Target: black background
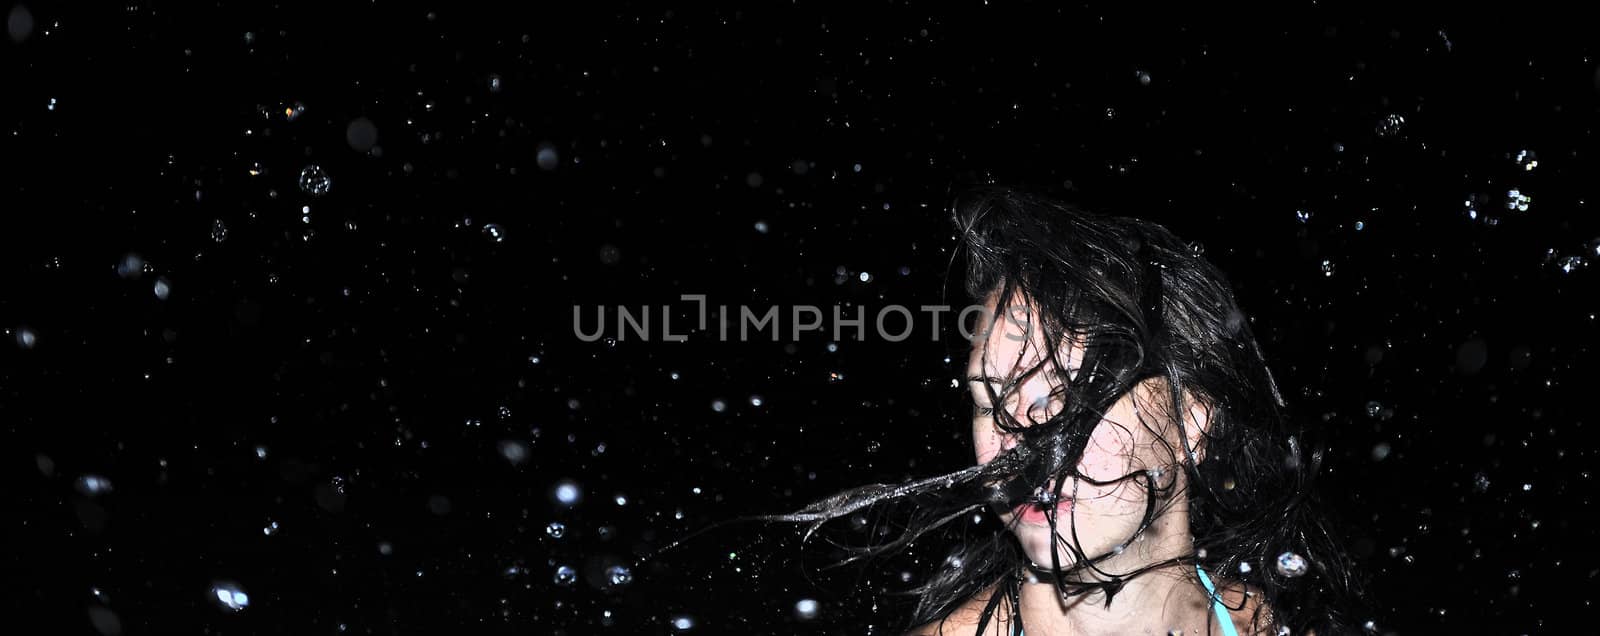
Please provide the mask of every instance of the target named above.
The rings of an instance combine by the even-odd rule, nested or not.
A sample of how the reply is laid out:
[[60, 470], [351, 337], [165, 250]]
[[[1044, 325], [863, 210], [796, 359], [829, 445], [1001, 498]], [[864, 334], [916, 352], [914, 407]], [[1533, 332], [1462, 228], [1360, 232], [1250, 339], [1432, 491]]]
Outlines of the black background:
[[[1302, 3], [1297, 13], [1202, 17], [966, 2], [936, 9], [877, 3], [836, 10], [808, 4], [745, 11], [586, 4], [557, 11], [315, 4], [220, 8], [131, 1], [28, 6], [3, 45], [3, 197], [0, 392], [7, 498], [7, 615], [51, 633], [667, 633], [683, 618], [699, 633], [890, 633], [904, 626], [905, 599], [879, 594], [938, 565], [936, 554], [828, 571], [826, 542], [801, 547], [793, 525], [720, 526], [660, 555], [653, 551], [721, 519], [791, 510], [842, 487], [936, 474], [971, 462], [958, 375], [964, 343], [948, 324], [938, 341], [925, 320], [904, 343], [809, 332], [797, 340], [582, 341], [572, 330], [573, 308], [672, 306], [680, 333], [694, 309], [679, 294], [706, 294], [711, 305], [844, 308], [963, 303], [950, 276], [949, 192], [965, 183], [1035, 186], [1101, 211], [1163, 222], [1227, 271], [1296, 412], [1336, 429], [1325, 485], [1376, 595], [1375, 626], [1392, 633], [1537, 633], [1592, 629], [1591, 414], [1579, 409], [1594, 327], [1596, 55], [1582, 22], [1512, 16], [1352, 17]], [[216, 581], [235, 581], [251, 598], [241, 612], [218, 607], [209, 592]], [[296, 185], [309, 164], [331, 175], [331, 190], [315, 197]], [[585, 498], [569, 509], [551, 497], [559, 479], [578, 483]], [[86, 474], [108, 478], [114, 490], [90, 497], [73, 484]], [[604, 586], [607, 565], [633, 562], [631, 584]], [[358, 117], [376, 127], [376, 148], [347, 138]], [[525, 462], [509, 462], [498, 449], [505, 440], [526, 445]], [[1532, 197], [1526, 211], [1506, 208], [1510, 190]], [[818, 601], [815, 619], [796, 618], [799, 599]], [[552, 581], [563, 564], [580, 573], [570, 587]]]

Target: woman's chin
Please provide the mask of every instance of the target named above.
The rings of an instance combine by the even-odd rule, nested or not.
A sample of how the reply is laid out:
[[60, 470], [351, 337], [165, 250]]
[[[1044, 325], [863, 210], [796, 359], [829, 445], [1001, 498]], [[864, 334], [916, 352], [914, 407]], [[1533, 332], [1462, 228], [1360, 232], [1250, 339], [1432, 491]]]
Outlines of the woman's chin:
[[[1023, 526], [1018, 527], [1015, 532], [1024, 554], [1029, 559], [1038, 567], [1048, 569], [1052, 567], [1051, 549], [1054, 544], [1050, 538], [1049, 527]], [[1070, 568], [1076, 562], [1069, 550], [1057, 547], [1056, 555], [1063, 570]], [[1069, 537], [1062, 540], [1070, 541]]]
[[[1053, 566], [1048, 553], [1028, 554], [1030, 560], [1033, 564], [1034, 568], [1045, 571], [1051, 571]], [[1069, 571], [1073, 569], [1075, 563], [1069, 555], [1060, 554], [1060, 567], [1063, 572]]]

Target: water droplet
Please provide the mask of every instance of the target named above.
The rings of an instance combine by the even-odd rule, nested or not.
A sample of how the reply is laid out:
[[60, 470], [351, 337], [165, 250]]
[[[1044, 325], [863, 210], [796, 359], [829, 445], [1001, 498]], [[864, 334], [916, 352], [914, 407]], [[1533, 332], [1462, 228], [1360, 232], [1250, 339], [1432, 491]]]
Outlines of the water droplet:
[[274, 521], [269, 521], [267, 525], [263, 527], [263, 534], [266, 536], [272, 536], [278, 533], [280, 527], [278, 522]]
[[1372, 448], [1372, 456], [1375, 461], [1383, 461], [1391, 452], [1391, 447], [1389, 443], [1385, 442], [1379, 442]]
[[331, 189], [331, 179], [320, 166], [313, 164], [302, 169], [298, 182], [300, 188], [303, 192], [315, 196], [325, 195]]
[[1556, 262], [1556, 268], [1565, 273], [1571, 273], [1577, 270], [1587, 267], [1588, 263], [1584, 257], [1577, 255], [1571, 255], [1560, 258]]
[[102, 476], [92, 474], [88, 474], [79, 477], [75, 483], [76, 489], [81, 493], [88, 496], [97, 496], [109, 493], [113, 491], [113, 486], [110, 480]]
[[1238, 567], [1240, 573], [1249, 573], [1252, 569], [1251, 565], [1247, 562], [1241, 562]]
[[631, 572], [627, 567], [620, 565], [613, 565], [606, 569], [606, 579], [611, 585], [620, 587], [628, 585], [632, 580], [632, 576]]
[[211, 229], [211, 237], [215, 242], [220, 243], [226, 240], [228, 234], [228, 230], [222, 219], [217, 219], [213, 221]]
[[1490, 480], [1483, 472], [1479, 472], [1474, 475], [1474, 488], [1477, 492], [1482, 493], [1487, 491], [1490, 485]]
[[15, 337], [18, 346], [23, 349], [31, 349], [37, 344], [37, 335], [32, 329], [25, 327], [21, 327], [16, 330]]
[[1330, 277], [1334, 274], [1334, 264], [1329, 260], [1323, 260], [1321, 264], [1321, 270], [1325, 276]]
[[498, 443], [499, 452], [509, 462], [514, 465], [519, 465], [527, 459], [528, 455], [528, 449], [526, 445], [519, 441], [513, 440], [504, 440]]
[[498, 93], [502, 87], [502, 77], [497, 74], [491, 74], [488, 79], [489, 90], [494, 93]]
[[493, 243], [504, 243], [506, 236], [504, 229], [498, 224], [491, 223], [484, 225], [483, 230], [484, 234], [488, 236]]
[[749, 404], [754, 407], [761, 407], [764, 403], [764, 399], [759, 395], [751, 395], [749, 398]]
[[267, 457], [268, 451], [267, 447], [261, 445], [255, 446], [254, 452], [258, 459], [264, 459]]
[[357, 152], [365, 153], [374, 149], [378, 139], [378, 130], [374, 123], [366, 117], [358, 117], [348, 122], [346, 130], [346, 140], [351, 149]]
[[1365, 405], [1365, 410], [1368, 417], [1375, 418], [1381, 414], [1382, 410], [1382, 404], [1376, 401], [1370, 401]]
[[1302, 223], [1308, 223], [1312, 215], [1312, 212], [1303, 210], [1297, 210], [1295, 213], [1298, 221]]
[[170, 293], [170, 284], [164, 279], [157, 279], [153, 286], [153, 292], [156, 297], [161, 300], [167, 300]]
[[816, 618], [819, 608], [819, 604], [816, 600], [807, 598], [799, 600], [795, 605], [794, 612], [796, 618], [803, 621], [808, 621]]
[[1277, 557], [1277, 571], [1282, 575], [1288, 577], [1298, 577], [1304, 575], [1308, 569], [1308, 565], [1305, 559], [1299, 555], [1292, 552], [1284, 552]]
[[860, 273], [858, 277], [861, 282], [870, 282], [872, 279], [872, 275], [868, 272], [864, 271]]
[[681, 632], [685, 632], [693, 630], [696, 624], [693, 618], [687, 615], [680, 615], [669, 619], [674, 630]]
[[238, 584], [230, 582], [217, 582], [212, 585], [211, 594], [213, 600], [226, 610], [240, 611], [247, 607], [250, 601], [248, 595]]
[[1518, 152], [1515, 158], [1515, 163], [1520, 166], [1526, 171], [1531, 171], [1537, 167], [1538, 163], [1535, 153], [1525, 149]]
[[711, 407], [714, 412], [721, 413], [725, 411], [727, 406], [725, 402], [721, 399], [716, 399], [711, 402]]
[[377, 548], [380, 554], [386, 556], [392, 555], [394, 550], [392, 543], [387, 541], [378, 542]]
[[580, 487], [575, 481], [568, 479], [558, 481], [553, 490], [556, 501], [562, 505], [571, 507], [578, 504], [582, 498], [582, 492]]
[[141, 276], [145, 270], [145, 263], [139, 255], [132, 253], [128, 253], [116, 266], [116, 271], [119, 276], [126, 279], [135, 279]]
[[536, 155], [536, 161], [539, 168], [548, 171], [556, 169], [559, 163], [559, 159], [557, 151], [553, 145], [547, 143], [539, 146]]
[[1375, 132], [1380, 136], [1385, 137], [1391, 137], [1397, 135], [1401, 130], [1405, 122], [1404, 117], [1397, 113], [1391, 113], [1382, 119], [1375, 128]]
[[1521, 193], [1519, 189], [1512, 189], [1507, 192], [1506, 199], [1506, 209], [1522, 212], [1528, 211], [1531, 204], [1531, 196]]
[[617, 506], [624, 506], [627, 504], [628, 500], [625, 494], [618, 493], [614, 495], [614, 501]]
[[8, 34], [14, 44], [20, 44], [29, 38], [35, 26], [34, 16], [26, 6], [20, 3], [13, 6], [8, 14], [6, 23]]
[[[97, 633], [108, 636], [115, 636], [123, 632], [122, 625], [118, 616], [114, 611], [107, 607], [92, 604], [88, 609], [89, 620], [94, 627]], [[94, 593], [99, 597], [99, 590]]]
[[764, 221], [757, 221], [754, 225], [754, 229], [759, 233], [763, 234], [767, 234], [769, 231], [769, 225]]
[[546, 534], [552, 538], [559, 539], [565, 535], [566, 529], [565, 525], [560, 522], [550, 522], [546, 528]]

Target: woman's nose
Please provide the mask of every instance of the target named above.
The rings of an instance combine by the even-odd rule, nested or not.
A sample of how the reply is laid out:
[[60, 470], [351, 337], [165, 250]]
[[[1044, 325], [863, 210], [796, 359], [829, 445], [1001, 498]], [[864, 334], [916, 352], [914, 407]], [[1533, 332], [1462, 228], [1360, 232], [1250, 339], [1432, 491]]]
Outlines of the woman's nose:
[[1050, 417], [1050, 397], [1047, 393], [1042, 395], [1027, 395], [1019, 396], [1023, 399], [1017, 400], [1011, 416], [1019, 423], [1025, 426], [1029, 426], [1043, 422]]

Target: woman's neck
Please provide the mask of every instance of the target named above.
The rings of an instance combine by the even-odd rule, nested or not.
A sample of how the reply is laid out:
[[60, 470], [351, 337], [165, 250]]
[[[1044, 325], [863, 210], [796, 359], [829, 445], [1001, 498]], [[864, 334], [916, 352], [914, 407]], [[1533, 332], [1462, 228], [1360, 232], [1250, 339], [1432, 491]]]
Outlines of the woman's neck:
[[[1166, 634], [1175, 629], [1187, 630], [1199, 626], [1202, 632], [1211, 613], [1209, 599], [1203, 589], [1193, 583], [1193, 561], [1182, 558], [1192, 554], [1192, 539], [1188, 533], [1186, 519], [1164, 519], [1121, 553], [1096, 564], [1098, 571], [1088, 567], [1068, 575], [1079, 581], [1115, 581], [1119, 583], [1108, 606], [1106, 590], [1101, 588], [1063, 598], [1049, 576], [1024, 576], [1019, 595], [1022, 618], [1028, 634], [1108, 634], [1141, 633]], [[1147, 565], [1173, 559], [1182, 559], [1127, 578], [1112, 576], [1134, 572]]]
[[1185, 569], [1193, 569], [1190, 565], [1173, 564], [1157, 568], [1125, 580], [1108, 607], [1105, 601], [1105, 591], [1099, 590], [1063, 598], [1051, 581], [1023, 582], [1019, 593], [1022, 621], [1029, 634], [1107, 634], [1144, 633], [1165, 634], [1174, 629], [1184, 629], [1207, 617], [1207, 600], [1203, 592], [1182, 576]]

